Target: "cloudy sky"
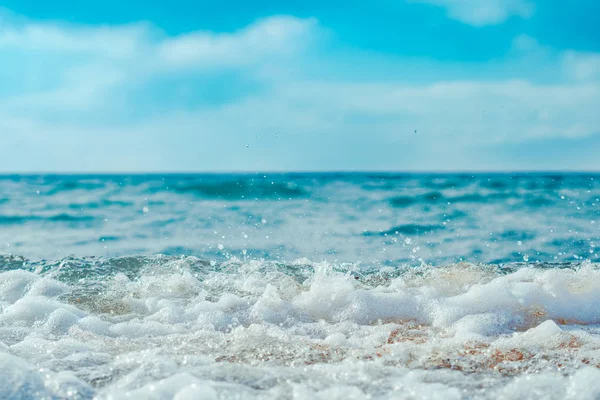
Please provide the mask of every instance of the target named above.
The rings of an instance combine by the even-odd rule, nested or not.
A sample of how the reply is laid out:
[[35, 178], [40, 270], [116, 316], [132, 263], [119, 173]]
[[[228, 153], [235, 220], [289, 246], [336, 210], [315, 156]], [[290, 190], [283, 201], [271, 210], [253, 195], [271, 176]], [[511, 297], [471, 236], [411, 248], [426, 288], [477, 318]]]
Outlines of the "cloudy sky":
[[0, 9], [0, 172], [103, 172], [327, 170], [600, 170], [600, 28], [597, 22], [600, 5], [596, 0], [462, 0], [286, 1], [264, 0], [242, 1], [147, 0], [86, 2], [71, 0], [4, 0]]

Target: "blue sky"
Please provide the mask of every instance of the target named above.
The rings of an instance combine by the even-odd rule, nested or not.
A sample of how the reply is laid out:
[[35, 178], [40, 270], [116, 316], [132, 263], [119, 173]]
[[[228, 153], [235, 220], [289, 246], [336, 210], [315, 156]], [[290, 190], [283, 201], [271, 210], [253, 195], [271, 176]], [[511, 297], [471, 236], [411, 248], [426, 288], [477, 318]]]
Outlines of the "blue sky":
[[0, 11], [0, 172], [49, 172], [330, 170], [600, 170], [600, 29], [595, 19], [600, 13], [600, 3], [592, 0], [450, 0], [322, 1], [283, 2], [274, 0], [201, 2], [193, 0], [104, 2], [5, 0]]

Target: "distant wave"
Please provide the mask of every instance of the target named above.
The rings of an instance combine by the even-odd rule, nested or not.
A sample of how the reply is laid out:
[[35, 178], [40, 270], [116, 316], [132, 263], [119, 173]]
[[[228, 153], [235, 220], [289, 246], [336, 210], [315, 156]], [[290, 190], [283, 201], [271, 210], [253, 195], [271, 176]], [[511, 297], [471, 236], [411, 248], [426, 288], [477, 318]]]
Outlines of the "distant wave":
[[400, 234], [405, 235], [419, 235], [427, 233], [441, 229], [445, 229], [443, 225], [437, 225], [415, 224], [406, 224], [393, 227], [388, 230], [380, 231], [368, 231], [363, 234], [366, 236], [391, 236]]
[[73, 203], [69, 204], [69, 208], [74, 209], [99, 209], [116, 206], [117, 207], [130, 207], [134, 205], [134, 203], [130, 201], [123, 201], [107, 199], [101, 199], [101, 200], [79, 203]]
[[437, 191], [427, 193], [409, 196], [410, 195], [395, 196], [389, 199], [390, 206], [401, 208], [415, 206], [463, 204], [463, 203], [490, 204], [498, 203], [511, 200], [530, 207], [544, 207], [555, 203], [556, 199], [552, 200], [546, 195], [528, 195], [524, 196], [517, 193], [508, 191], [504, 192], [480, 193], [469, 193], [449, 195]]
[[37, 215], [0, 215], [0, 225], [5, 225], [18, 224], [36, 221], [59, 222], [77, 223], [92, 222], [97, 218], [89, 215], [75, 215], [64, 213], [59, 214], [51, 215], [47, 216]]
[[207, 199], [236, 200], [252, 200], [256, 199], [265, 200], [281, 200], [302, 198], [308, 196], [308, 192], [296, 185], [284, 182], [273, 182], [261, 180], [256, 182], [245, 180], [237, 180], [235, 181], [213, 182], [198, 182], [186, 184], [178, 184], [172, 189], [177, 192], [195, 194]]

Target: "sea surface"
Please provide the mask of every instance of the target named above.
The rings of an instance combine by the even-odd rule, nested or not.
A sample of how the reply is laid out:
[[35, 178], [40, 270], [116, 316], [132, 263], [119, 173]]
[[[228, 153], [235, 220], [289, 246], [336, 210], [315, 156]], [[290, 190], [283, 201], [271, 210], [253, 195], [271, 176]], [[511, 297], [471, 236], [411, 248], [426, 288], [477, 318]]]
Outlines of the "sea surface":
[[266, 174], [140, 175], [0, 175], [0, 399], [248, 399], [492, 399], [600, 399], [600, 174], [522, 173], [515, 174], [273, 173]]

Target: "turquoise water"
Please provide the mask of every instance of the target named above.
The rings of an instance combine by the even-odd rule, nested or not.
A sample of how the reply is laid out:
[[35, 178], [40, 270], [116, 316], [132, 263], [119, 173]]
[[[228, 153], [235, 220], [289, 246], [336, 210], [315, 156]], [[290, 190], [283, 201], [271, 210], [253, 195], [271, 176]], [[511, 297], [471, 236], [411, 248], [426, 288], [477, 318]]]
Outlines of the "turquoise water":
[[406, 263], [440, 264], [462, 260], [495, 264], [526, 261], [565, 262], [598, 258], [595, 247], [600, 241], [600, 175], [560, 174], [457, 174], [435, 175], [383, 174], [248, 174], [240, 175], [34, 176], [0, 176], [0, 249], [34, 259], [56, 259], [68, 256], [112, 256], [149, 254], [192, 255], [208, 259], [223, 260], [231, 257], [288, 261], [300, 258], [375, 265], [399, 265]]
[[296, 174], [80, 176], [1, 176], [0, 184], [0, 399], [248, 399], [498, 399], [599, 399], [600, 393], [600, 265], [597, 261], [600, 238], [600, 175], [580, 174]]

